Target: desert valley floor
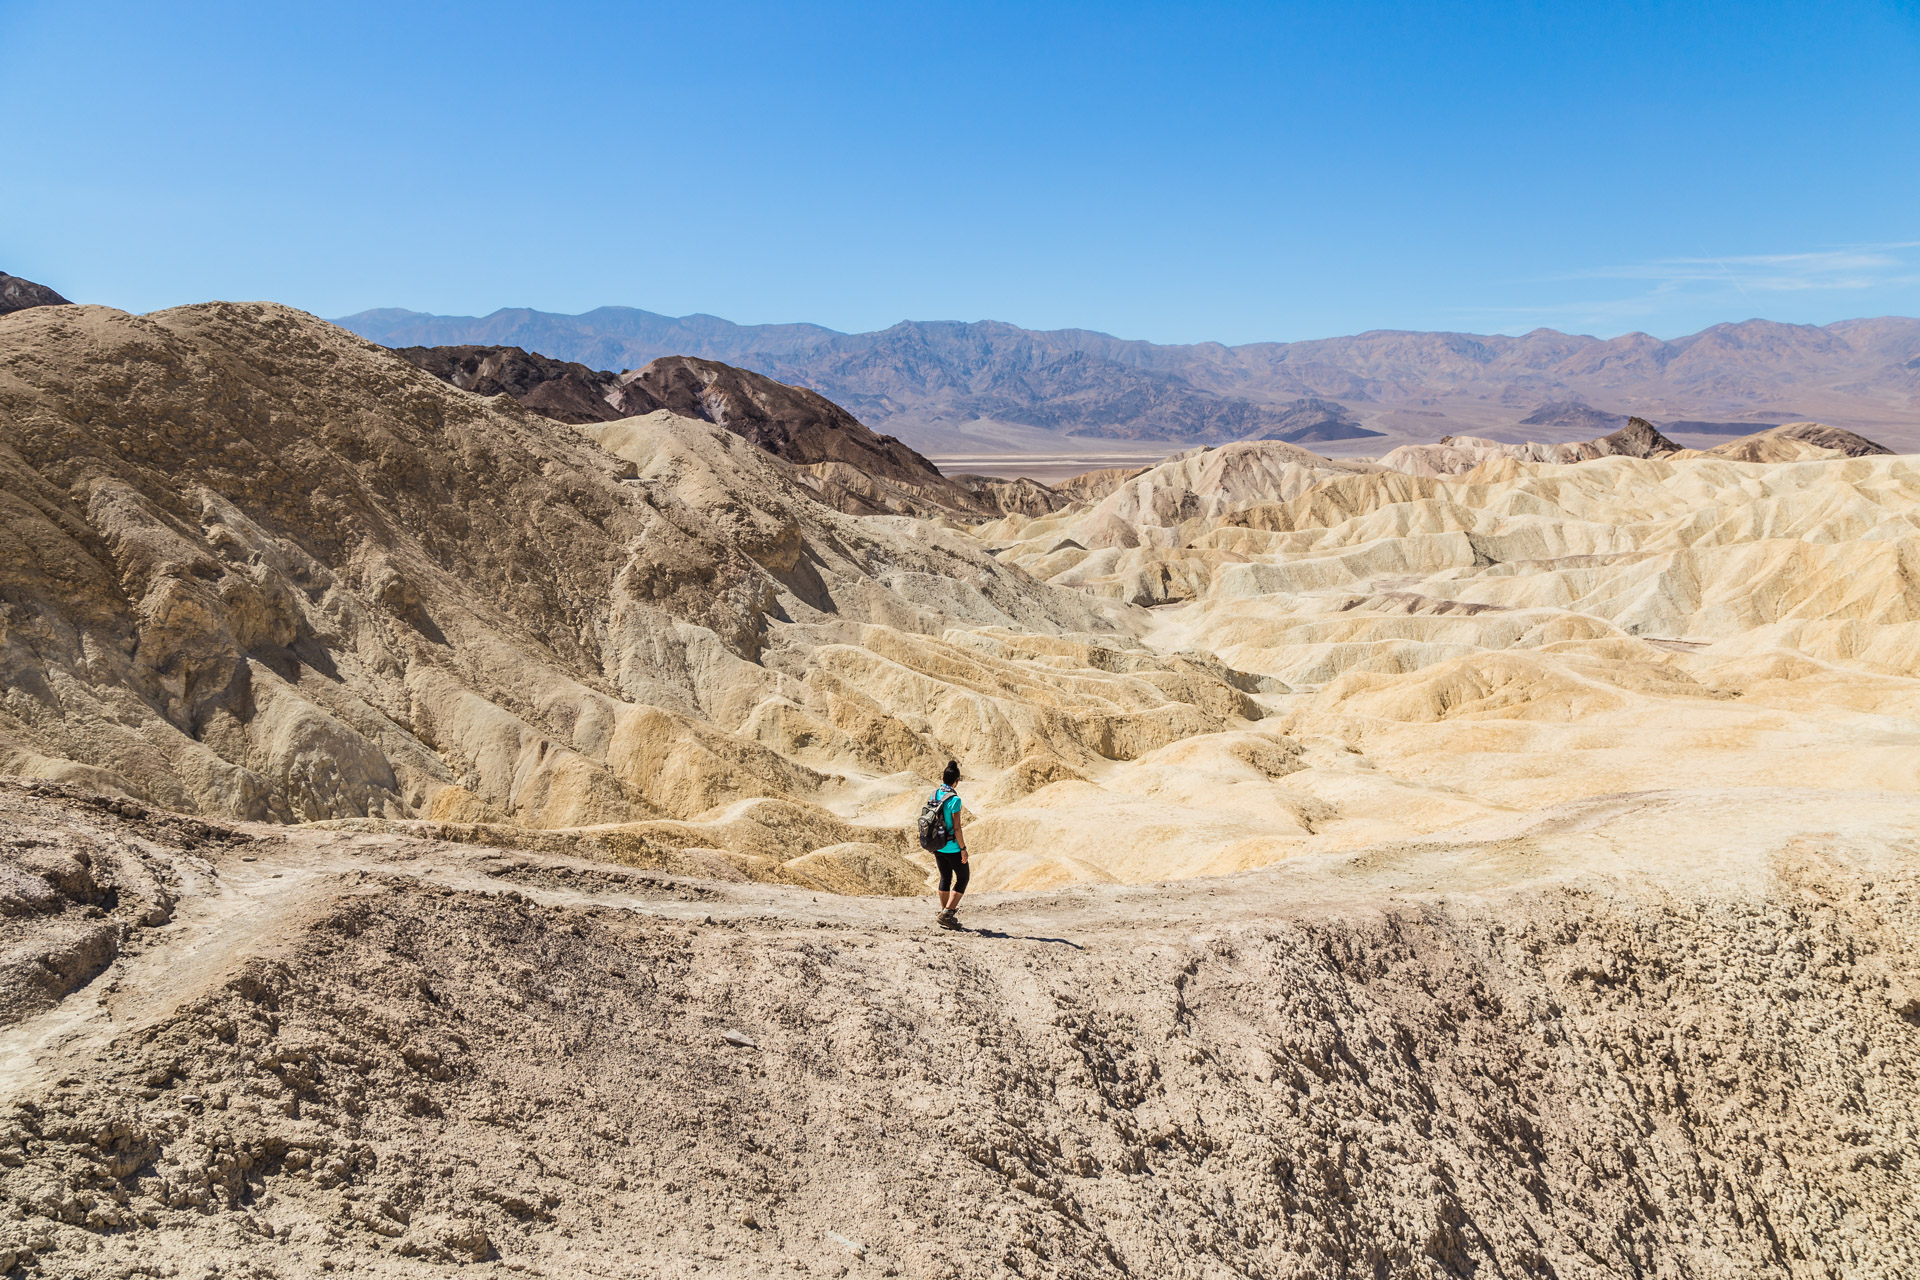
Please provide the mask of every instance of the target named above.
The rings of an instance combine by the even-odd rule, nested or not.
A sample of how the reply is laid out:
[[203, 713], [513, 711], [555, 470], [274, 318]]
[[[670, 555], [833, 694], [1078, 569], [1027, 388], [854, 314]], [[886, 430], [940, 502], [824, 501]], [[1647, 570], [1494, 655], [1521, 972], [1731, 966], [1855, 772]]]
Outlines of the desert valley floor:
[[[1047, 485], [940, 475], [886, 438], [838, 436], [828, 452], [682, 413], [667, 375], [629, 385], [661, 408], [577, 426], [465, 390], [307, 315], [270, 305], [211, 304], [146, 315], [52, 306], [0, 318], [0, 943], [0, 1266], [44, 1275], [1051, 1276], [1894, 1277], [1920, 1270], [1920, 462], [1816, 423], [1684, 450], [1641, 425], [1587, 446], [1454, 440], [1356, 461], [1269, 440], [1227, 444]], [[960, 935], [933, 929], [929, 866], [907, 828], [945, 759], [961, 759], [975, 870]]]

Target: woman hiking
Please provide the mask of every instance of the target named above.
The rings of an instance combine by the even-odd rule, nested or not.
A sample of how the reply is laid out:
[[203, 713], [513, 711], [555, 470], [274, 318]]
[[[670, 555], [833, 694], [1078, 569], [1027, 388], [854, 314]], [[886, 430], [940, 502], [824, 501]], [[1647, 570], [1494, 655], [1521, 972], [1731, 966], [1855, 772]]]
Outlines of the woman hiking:
[[923, 847], [933, 852], [940, 873], [938, 926], [956, 931], [962, 928], [957, 918], [957, 910], [970, 876], [962, 819], [963, 802], [955, 789], [962, 775], [956, 760], [949, 760], [942, 774], [942, 785], [935, 790], [923, 807], [920, 825], [920, 836]]

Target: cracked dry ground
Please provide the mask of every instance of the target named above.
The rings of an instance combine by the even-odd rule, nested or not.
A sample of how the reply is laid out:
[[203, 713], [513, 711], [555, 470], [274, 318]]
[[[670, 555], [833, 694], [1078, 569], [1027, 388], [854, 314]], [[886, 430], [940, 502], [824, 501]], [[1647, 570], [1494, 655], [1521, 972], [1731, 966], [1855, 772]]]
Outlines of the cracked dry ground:
[[[932, 930], [928, 904], [683, 879], [606, 864], [379, 835], [256, 826], [233, 832], [48, 786], [2, 785], [8, 1023], [0, 1032], [0, 1262], [43, 1276], [545, 1275], [550, 1276], [1895, 1276], [1915, 1273], [1920, 934], [1911, 801], [1864, 794], [1842, 826], [1811, 827], [1801, 793], [1656, 793], [1586, 802], [1459, 838], [1291, 863], [1222, 880], [983, 897], [962, 936]], [[1654, 872], [1623, 872], [1617, 857], [1673, 831]]]

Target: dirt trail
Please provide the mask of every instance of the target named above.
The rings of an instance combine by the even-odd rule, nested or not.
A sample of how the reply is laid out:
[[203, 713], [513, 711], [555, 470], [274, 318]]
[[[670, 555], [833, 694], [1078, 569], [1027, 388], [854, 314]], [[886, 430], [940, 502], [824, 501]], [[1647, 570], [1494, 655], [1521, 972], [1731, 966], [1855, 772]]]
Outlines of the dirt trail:
[[[43, 1084], [101, 1052], [113, 1039], [140, 1034], [231, 978], [245, 963], [297, 938], [314, 917], [342, 894], [380, 892], [380, 887], [356, 883], [377, 868], [386, 878], [420, 878], [468, 892], [502, 893], [501, 870], [525, 864], [519, 858], [381, 835], [348, 836], [255, 824], [238, 825], [256, 838], [214, 864], [195, 859], [176, 859], [181, 901], [168, 923], [143, 931], [141, 948], [53, 1009], [0, 1030], [0, 1097]], [[632, 894], [596, 894], [558, 888], [528, 889], [527, 896], [552, 904], [602, 903], [635, 911], [652, 907], [666, 914], [702, 914], [689, 907], [683, 913]], [[541, 864], [568, 865], [563, 861], [541, 859]]]
[[170, 922], [145, 932], [142, 949], [48, 1012], [0, 1031], [0, 1091], [11, 1095], [100, 1053], [112, 1039], [145, 1030], [227, 978], [241, 963], [297, 929], [303, 917], [340, 890], [336, 879], [356, 866], [349, 849], [327, 849], [321, 857], [285, 839], [274, 835], [225, 860], [219, 870], [184, 858], [177, 862], [183, 899]]

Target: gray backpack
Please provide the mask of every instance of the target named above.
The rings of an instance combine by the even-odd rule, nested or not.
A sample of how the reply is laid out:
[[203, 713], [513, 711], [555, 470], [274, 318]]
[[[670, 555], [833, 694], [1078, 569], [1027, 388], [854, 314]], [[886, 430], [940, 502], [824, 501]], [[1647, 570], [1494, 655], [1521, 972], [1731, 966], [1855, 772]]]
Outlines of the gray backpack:
[[939, 852], [945, 844], [953, 839], [953, 832], [944, 814], [946, 800], [956, 794], [942, 784], [923, 805], [918, 818], [918, 834], [921, 847], [928, 852]]

